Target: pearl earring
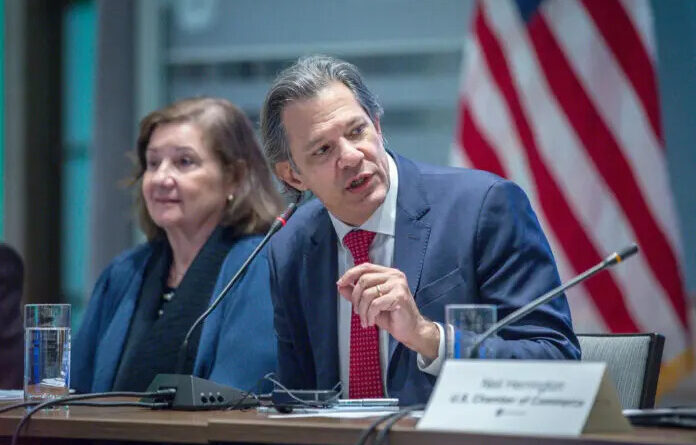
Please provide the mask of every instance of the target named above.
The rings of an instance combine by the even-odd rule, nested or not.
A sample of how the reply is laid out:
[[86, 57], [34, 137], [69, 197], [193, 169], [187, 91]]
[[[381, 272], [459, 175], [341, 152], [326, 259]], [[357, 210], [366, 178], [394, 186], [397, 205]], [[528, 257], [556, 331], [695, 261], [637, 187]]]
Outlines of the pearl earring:
[[232, 202], [234, 198], [234, 194], [230, 193], [231, 194], [227, 195], [227, 202], [230, 203]]

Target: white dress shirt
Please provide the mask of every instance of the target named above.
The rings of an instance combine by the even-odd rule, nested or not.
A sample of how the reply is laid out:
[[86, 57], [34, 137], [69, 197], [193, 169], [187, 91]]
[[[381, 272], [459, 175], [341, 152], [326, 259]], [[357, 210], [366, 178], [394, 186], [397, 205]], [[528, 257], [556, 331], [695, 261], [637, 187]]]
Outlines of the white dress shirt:
[[[371, 263], [392, 268], [393, 260], [398, 184], [398, 174], [395, 162], [388, 154], [389, 176], [390, 185], [384, 201], [363, 225], [357, 227], [353, 227], [342, 222], [329, 212], [330, 217], [338, 237], [338, 278], [354, 265], [352, 254], [343, 244], [343, 239], [346, 234], [355, 229], [361, 229], [377, 233], [369, 249], [369, 258]], [[352, 310], [352, 304], [337, 292], [338, 304], [338, 340], [340, 375], [344, 398], [349, 394], [350, 333]], [[434, 375], [438, 375], [442, 365], [445, 348], [444, 331], [441, 325], [437, 323], [440, 334], [440, 341], [437, 358], [431, 361], [418, 354], [418, 366], [421, 371]], [[388, 362], [389, 333], [379, 328], [379, 350], [381, 375], [385, 394], [387, 396], [386, 374]]]

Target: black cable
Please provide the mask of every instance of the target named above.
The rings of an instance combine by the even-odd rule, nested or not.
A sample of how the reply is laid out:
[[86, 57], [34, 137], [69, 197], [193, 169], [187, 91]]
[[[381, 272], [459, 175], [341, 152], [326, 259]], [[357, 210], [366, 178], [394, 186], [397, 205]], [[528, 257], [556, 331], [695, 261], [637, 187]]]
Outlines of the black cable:
[[[74, 401], [76, 402], [67, 401], [67, 402], [57, 404], [61, 406], [82, 406], [105, 407], [120, 407], [124, 406], [147, 407], [154, 409], [159, 408], [164, 408], [168, 406], [168, 403], [159, 403], [137, 402], [128, 401], [114, 402], [96, 402]], [[30, 401], [12, 405], [4, 408], [0, 408], [0, 414], [14, 409], [31, 406], [36, 406], [42, 402], [36, 401]]]
[[[242, 406], [243, 402], [247, 400], [249, 396], [253, 396], [258, 402], [265, 396], [263, 395], [260, 396], [252, 392], [253, 387], [257, 389], [257, 393], [260, 392], [260, 386], [263, 381], [267, 380], [279, 387], [293, 398], [301, 403], [307, 402], [300, 399], [293, 395], [291, 390], [289, 390], [277, 380], [273, 378], [274, 374], [273, 372], [270, 372], [265, 375], [256, 381], [252, 388], [244, 393], [244, 396], [233, 405], [227, 408], [227, 410], [234, 410], [238, 409]], [[267, 395], [267, 399], [271, 400], [270, 406], [274, 406], [272, 399], [272, 393]]]
[[154, 409], [161, 408], [165, 408], [169, 406], [169, 403], [161, 402], [139, 402], [135, 401], [105, 402], [91, 402], [78, 401], [74, 402], [69, 402], [60, 404], [58, 405], [73, 406], [80, 406], [103, 407], [144, 407]]
[[[355, 445], [365, 445], [371, 434], [376, 431], [379, 425], [384, 422], [388, 422], [384, 427], [388, 429], [399, 420], [412, 412], [416, 410], [423, 409], [425, 405], [420, 404], [418, 405], [413, 405], [405, 407], [396, 412], [390, 413], [379, 417], [364, 430]], [[380, 440], [379, 435], [376, 440]], [[383, 436], [381, 439], [384, 440]]]
[[107, 397], [152, 397], [169, 395], [174, 396], [177, 390], [167, 389], [151, 392], [126, 392], [128, 391], [118, 392], [92, 393], [66, 396], [48, 400], [40, 403], [27, 412], [22, 418], [18, 424], [12, 437], [11, 445], [16, 445], [21, 429], [24, 425], [31, 417], [35, 413], [41, 410], [52, 406], [64, 404], [64, 402]]
[[225, 409], [228, 410], [235, 410], [240, 409], [243, 403], [247, 400], [250, 395], [254, 397], [260, 403], [259, 398], [256, 393], [252, 393], [252, 389], [256, 388], [258, 393], [260, 389], [260, 385], [267, 376], [261, 377], [263, 378], [258, 379], [256, 383], [252, 387], [252, 388], [245, 392], [243, 397], [239, 400], [233, 405]]
[[399, 414], [398, 410], [397, 412], [387, 414], [382, 416], [378, 418], [365, 429], [363, 431], [360, 436], [356, 442], [356, 445], [365, 445], [369, 437], [376, 429], [381, 423], [388, 420], [394, 416]]
[[395, 424], [400, 420], [410, 414], [414, 411], [424, 409], [426, 405], [422, 404], [419, 404], [406, 407], [400, 410], [400, 411], [384, 424], [383, 428], [379, 432], [376, 437], [372, 445], [382, 445], [387, 443], [388, 434], [393, 426]]
[[[293, 391], [289, 389], [276, 379], [272, 377], [275, 373], [269, 373], [263, 378], [271, 382], [275, 385], [281, 388], [281, 390], [290, 396], [291, 398], [305, 407], [320, 408], [325, 408], [335, 402], [340, 398], [341, 393], [339, 390], [334, 396], [329, 399], [325, 401], [321, 402], [310, 400], [304, 400], [296, 396]], [[337, 384], [334, 388], [335, 388], [339, 385]]]
[[20, 402], [22, 403], [18, 403], [4, 407], [0, 408], [0, 414], [10, 411], [14, 409], [30, 406], [37, 404], [39, 402]]

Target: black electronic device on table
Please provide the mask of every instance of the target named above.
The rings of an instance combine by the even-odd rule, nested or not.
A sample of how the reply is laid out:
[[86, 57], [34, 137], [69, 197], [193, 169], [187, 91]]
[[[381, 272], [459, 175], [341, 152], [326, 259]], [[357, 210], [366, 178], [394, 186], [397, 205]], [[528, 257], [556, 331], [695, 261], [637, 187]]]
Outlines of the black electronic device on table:
[[152, 392], [165, 389], [175, 389], [176, 391], [174, 399], [160, 400], [156, 398], [146, 398], [142, 401], [155, 403], [160, 402], [167, 402], [172, 410], [203, 410], [222, 409], [232, 407], [240, 409], [255, 407], [259, 405], [259, 401], [254, 397], [234, 388], [190, 375], [174, 374], [158, 374], [148, 387], [148, 392]]

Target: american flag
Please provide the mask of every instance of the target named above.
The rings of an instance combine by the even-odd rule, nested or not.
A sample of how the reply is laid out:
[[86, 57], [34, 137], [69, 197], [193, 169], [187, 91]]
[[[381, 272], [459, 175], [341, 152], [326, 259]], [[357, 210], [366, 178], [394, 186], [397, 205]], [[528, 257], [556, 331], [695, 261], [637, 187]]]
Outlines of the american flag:
[[649, 0], [480, 0], [476, 5], [471, 31], [466, 47], [453, 163], [486, 170], [514, 180], [526, 190], [554, 251], [561, 276], [565, 280], [599, 262], [605, 255], [636, 240], [642, 253], [609, 272], [603, 272], [568, 293], [576, 332], [659, 332], [666, 336], [659, 390], [670, 389], [692, 366], [688, 303], [681, 272], [682, 253], [676, 215], [668, 179], [656, 77], [656, 48]]

